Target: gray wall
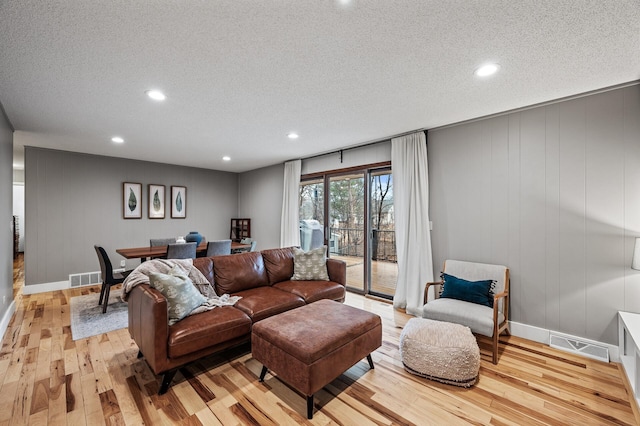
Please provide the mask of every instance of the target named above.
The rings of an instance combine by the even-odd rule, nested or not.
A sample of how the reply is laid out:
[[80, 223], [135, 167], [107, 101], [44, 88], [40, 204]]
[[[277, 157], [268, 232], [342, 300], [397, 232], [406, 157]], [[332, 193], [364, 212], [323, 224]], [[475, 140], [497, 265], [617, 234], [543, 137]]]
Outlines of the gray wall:
[[507, 265], [511, 270], [511, 319], [517, 322], [567, 333], [613, 344], [617, 343], [617, 310], [640, 312], [640, 272], [630, 269], [634, 240], [640, 233], [640, 85], [624, 88], [465, 124], [428, 132], [428, 145], [430, 184], [430, 217], [434, 226], [432, 236], [434, 269], [438, 270], [445, 259], [451, 258]]
[[252, 238], [257, 241], [257, 250], [280, 247], [280, 225], [282, 206], [282, 199], [284, 180], [284, 165], [280, 164], [243, 173], [239, 176], [238, 191], [238, 217], [246, 217], [251, 219]]
[[2, 225], [0, 227], [0, 320], [4, 317], [7, 312], [13, 297], [13, 239], [11, 227], [9, 226], [12, 222], [13, 178], [12, 174], [13, 164], [13, 132], [0, 106], [0, 201], [0, 222]]
[[[115, 252], [116, 248], [146, 246], [151, 238], [175, 237], [197, 230], [209, 240], [229, 237], [230, 218], [237, 215], [238, 174], [155, 163], [27, 147], [25, 151], [25, 221], [26, 225], [25, 256], [25, 284], [30, 285], [68, 280], [68, 274], [98, 271], [99, 265], [93, 246], [97, 244], [104, 246], [115, 267], [119, 266], [122, 257]], [[186, 219], [171, 219], [168, 207], [164, 219], [147, 219], [148, 184], [165, 185], [168, 200], [171, 185], [187, 186]], [[123, 182], [143, 183], [143, 219], [122, 219], [122, 186]], [[127, 260], [127, 268], [133, 268], [140, 262], [136, 260]]]

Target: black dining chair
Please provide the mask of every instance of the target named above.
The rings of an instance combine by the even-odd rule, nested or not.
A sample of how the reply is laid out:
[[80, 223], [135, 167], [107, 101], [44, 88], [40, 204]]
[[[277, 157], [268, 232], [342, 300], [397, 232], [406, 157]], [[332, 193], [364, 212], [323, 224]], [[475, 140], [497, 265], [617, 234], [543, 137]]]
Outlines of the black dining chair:
[[231, 254], [231, 239], [224, 240], [209, 241], [207, 244], [207, 249], [206, 256], [227, 255]]
[[106, 313], [110, 292], [111, 286], [122, 283], [131, 270], [120, 273], [114, 273], [112, 265], [108, 256], [103, 247], [94, 245], [99, 261], [101, 270], [102, 285], [98, 305], [103, 305], [102, 312]]
[[195, 242], [191, 242], [189, 243], [185, 243], [169, 244], [167, 251], [167, 259], [196, 259], [197, 243]]

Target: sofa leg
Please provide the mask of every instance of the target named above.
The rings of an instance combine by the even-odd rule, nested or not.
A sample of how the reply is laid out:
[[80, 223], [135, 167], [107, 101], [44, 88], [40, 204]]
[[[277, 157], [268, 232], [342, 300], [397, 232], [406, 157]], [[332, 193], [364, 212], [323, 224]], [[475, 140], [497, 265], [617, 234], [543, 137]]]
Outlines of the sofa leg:
[[494, 365], [497, 365], [497, 360], [499, 339], [499, 335], [498, 333], [494, 333], [493, 340], [492, 361]]
[[370, 353], [368, 356], [367, 354], [367, 360], [369, 364], [370, 368], [370, 369], [374, 369], [374, 366], [373, 361]]
[[159, 388], [158, 394], [161, 395], [165, 394], [168, 390], [170, 385], [178, 370], [177, 371], [177, 368], [168, 371], [164, 373], [160, 389]]
[[262, 366], [264, 367], [262, 368], [259, 380], [260, 382], [264, 382], [264, 379], [268, 370], [266, 366]]
[[307, 417], [308, 419], [312, 419], [313, 417], [313, 403], [314, 397], [312, 394], [311, 396], [307, 396]]

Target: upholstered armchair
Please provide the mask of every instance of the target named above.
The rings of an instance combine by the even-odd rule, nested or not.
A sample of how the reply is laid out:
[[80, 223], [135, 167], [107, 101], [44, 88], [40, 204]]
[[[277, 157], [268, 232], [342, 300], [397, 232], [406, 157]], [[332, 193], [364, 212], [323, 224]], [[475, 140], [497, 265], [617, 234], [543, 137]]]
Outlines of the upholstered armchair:
[[[492, 362], [497, 365], [497, 359], [499, 335], [504, 332], [509, 335], [509, 270], [506, 266], [461, 261], [457, 260], [446, 260], [443, 267], [444, 280], [426, 284], [424, 296], [423, 318], [461, 324], [469, 327], [473, 333], [484, 335], [493, 338]], [[445, 286], [435, 289], [435, 300], [427, 301], [428, 289], [432, 286]], [[447, 281], [451, 283], [447, 289]]]

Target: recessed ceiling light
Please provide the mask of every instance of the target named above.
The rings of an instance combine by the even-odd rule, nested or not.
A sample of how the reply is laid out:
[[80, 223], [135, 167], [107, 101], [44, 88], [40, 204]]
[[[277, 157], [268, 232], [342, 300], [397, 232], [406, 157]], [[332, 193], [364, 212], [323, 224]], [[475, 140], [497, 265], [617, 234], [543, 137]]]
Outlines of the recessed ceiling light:
[[228, 156], [225, 156], [221, 158], [223, 159], [221, 160], [225, 161], [229, 161], [232, 159]]
[[124, 141], [125, 140], [121, 137], [117, 136], [111, 138], [111, 141], [115, 143], [123, 143]]
[[294, 132], [291, 132], [287, 135], [289, 139], [296, 139], [300, 136], [298, 134]]
[[149, 90], [145, 92], [147, 95], [149, 97], [154, 100], [158, 101], [162, 101], [166, 99], [166, 97], [161, 91], [157, 90]]
[[490, 63], [482, 66], [476, 69], [474, 72], [475, 75], [480, 77], [484, 77], [489, 76], [497, 72], [500, 68], [498, 64]]

